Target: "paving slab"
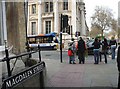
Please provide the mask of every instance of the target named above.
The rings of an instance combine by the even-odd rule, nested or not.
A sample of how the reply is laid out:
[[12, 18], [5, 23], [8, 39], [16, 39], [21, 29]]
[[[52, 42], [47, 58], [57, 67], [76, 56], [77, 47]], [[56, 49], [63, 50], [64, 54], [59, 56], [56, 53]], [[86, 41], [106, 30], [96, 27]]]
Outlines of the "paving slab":
[[88, 87], [93, 89], [93, 88], [97, 89], [101, 88], [99, 89], [110, 89], [117, 88], [117, 82], [118, 74], [116, 62], [115, 60], [111, 60], [110, 57], [108, 60], [108, 64], [106, 64], [103, 62], [102, 62], [97, 65], [95, 65], [93, 60], [91, 60], [87, 59], [85, 64], [78, 64], [78, 61], [77, 64], [69, 64], [68, 61], [64, 61], [63, 63], [58, 62], [58, 60], [52, 60], [51, 63], [49, 59], [46, 59], [44, 60], [47, 66], [47, 80], [46, 87], [73, 87], [86, 88], [84, 87], [88, 88]]

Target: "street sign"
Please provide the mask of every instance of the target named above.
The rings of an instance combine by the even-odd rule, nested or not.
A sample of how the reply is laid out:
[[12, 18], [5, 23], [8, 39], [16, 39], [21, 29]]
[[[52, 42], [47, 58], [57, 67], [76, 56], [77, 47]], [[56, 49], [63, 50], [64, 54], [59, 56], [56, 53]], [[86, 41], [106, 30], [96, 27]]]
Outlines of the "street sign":
[[[20, 85], [22, 82], [37, 74], [43, 71], [45, 67], [45, 63], [43, 62], [41, 62], [37, 64], [19, 73], [8, 78], [4, 80], [3, 81], [2, 89], [12, 88], [12, 87]], [[31, 80], [31, 82], [32, 82], [32, 81]], [[33, 84], [33, 86], [34, 86], [34, 85]]]

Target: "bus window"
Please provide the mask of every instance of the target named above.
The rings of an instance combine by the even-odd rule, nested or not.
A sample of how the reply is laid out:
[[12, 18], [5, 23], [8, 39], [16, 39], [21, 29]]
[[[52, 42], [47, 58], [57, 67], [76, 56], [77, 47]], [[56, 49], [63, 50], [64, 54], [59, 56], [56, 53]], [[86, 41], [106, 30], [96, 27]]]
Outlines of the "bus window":
[[47, 34], [43, 35], [45, 34], [41, 35], [33, 36], [28, 36], [28, 40], [30, 44], [28, 45], [31, 47], [35, 47], [33, 48], [38, 47], [38, 42], [39, 44], [42, 49], [57, 49], [57, 45], [59, 44], [55, 43], [53, 38], [56, 36], [52, 34]]

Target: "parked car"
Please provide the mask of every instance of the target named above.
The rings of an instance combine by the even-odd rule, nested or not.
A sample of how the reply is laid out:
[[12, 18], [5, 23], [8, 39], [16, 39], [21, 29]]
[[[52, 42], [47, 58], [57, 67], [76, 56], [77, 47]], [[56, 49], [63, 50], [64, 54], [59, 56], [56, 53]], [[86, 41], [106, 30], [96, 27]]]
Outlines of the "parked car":
[[93, 40], [89, 40], [86, 44], [87, 46], [88, 54], [93, 54], [93, 50], [94, 46], [91, 44], [95, 41]]
[[[95, 41], [94, 40], [90, 40], [87, 42], [87, 46], [88, 54], [90, 55], [94, 54], [93, 53], [94, 46], [91, 44]], [[107, 53], [109, 56], [111, 54], [111, 50], [112, 49], [108, 48]], [[108, 43], [109, 45], [109, 41], [108, 39]]]

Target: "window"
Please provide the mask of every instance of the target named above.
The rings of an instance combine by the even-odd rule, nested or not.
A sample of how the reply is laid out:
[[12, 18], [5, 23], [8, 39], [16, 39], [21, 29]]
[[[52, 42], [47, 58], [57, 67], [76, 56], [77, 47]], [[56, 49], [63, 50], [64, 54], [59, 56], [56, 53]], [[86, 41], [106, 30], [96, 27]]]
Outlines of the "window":
[[31, 29], [31, 34], [34, 35], [36, 34], [36, 22], [32, 22], [31, 25], [32, 26]]
[[45, 2], [45, 12], [53, 12], [53, 2]]
[[63, 5], [63, 10], [68, 10], [68, 0], [64, 0]]
[[51, 21], [47, 21], [45, 22], [46, 26], [46, 34], [47, 34], [51, 32]]
[[50, 12], [54, 11], [53, 10], [53, 2], [50, 2]]
[[32, 4], [32, 14], [35, 14], [36, 12], [36, 4]]

